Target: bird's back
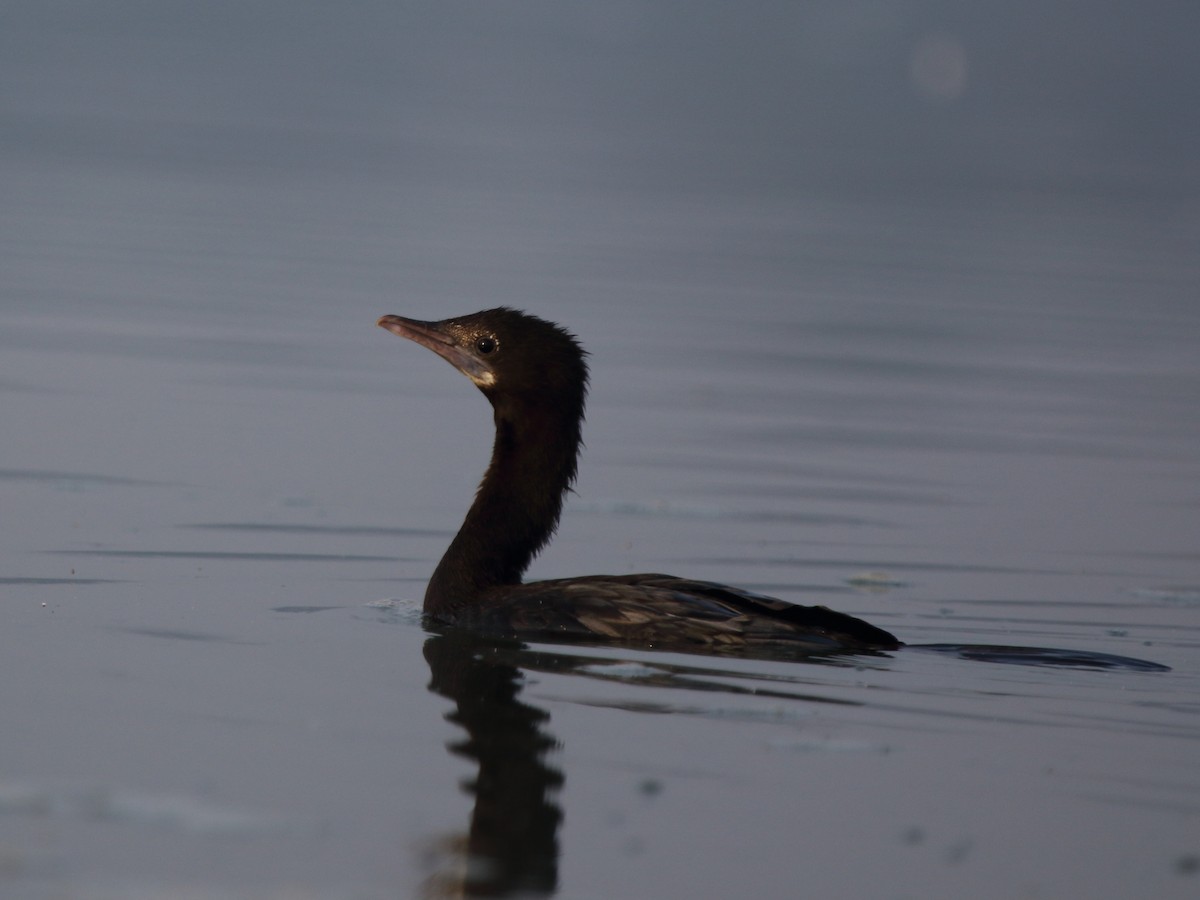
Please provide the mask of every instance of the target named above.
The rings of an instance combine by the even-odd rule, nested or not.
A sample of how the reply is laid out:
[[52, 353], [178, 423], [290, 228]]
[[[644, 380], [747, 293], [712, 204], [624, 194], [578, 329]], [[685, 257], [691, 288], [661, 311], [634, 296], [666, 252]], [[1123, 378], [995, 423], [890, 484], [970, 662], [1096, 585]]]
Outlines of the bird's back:
[[446, 623], [529, 640], [572, 640], [671, 649], [737, 653], [773, 650], [814, 654], [896, 649], [902, 645], [893, 635], [858, 619], [820, 606], [803, 606], [719, 584], [659, 574], [588, 576], [500, 586]]

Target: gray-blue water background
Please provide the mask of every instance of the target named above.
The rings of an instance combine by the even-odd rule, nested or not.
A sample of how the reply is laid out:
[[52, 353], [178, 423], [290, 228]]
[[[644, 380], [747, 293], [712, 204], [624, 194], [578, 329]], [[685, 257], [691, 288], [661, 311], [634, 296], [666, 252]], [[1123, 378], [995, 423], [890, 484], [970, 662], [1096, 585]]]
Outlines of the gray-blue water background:
[[[1175, 898], [1200, 892], [1200, 68], [1194, 5], [1173, 2], [503, 3], [11, 2], [0, 14], [0, 895], [14, 898], [363, 898], [454, 895], [465, 876], [565, 897]], [[1164, 672], [995, 664], [909, 650], [839, 665], [706, 659], [648, 652], [537, 647], [466, 652], [431, 641], [416, 615], [425, 580], [465, 510], [491, 447], [487, 402], [444, 362], [373, 327], [383, 312], [436, 319], [505, 303], [568, 325], [592, 352], [593, 384], [578, 491], [534, 576], [659, 570], [728, 582], [861, 615], [911, 642], [1002, 644], [1120, 654], [1171, 666]], [[521, 838], [501, 853], [505, 872], [472, 872], [462, 854], [490, 817]], [[475, 781], [482, 765], [510, 795], [486, 811]], [[472, 706], [477, 682], [496, 699]]]

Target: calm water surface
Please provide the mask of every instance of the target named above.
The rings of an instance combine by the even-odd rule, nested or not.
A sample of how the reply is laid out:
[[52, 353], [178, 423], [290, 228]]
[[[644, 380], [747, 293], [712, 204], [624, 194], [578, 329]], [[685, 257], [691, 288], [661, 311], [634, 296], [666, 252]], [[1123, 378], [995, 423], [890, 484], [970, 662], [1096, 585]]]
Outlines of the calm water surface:
[[[506, 23], [326, 22], [313, 9], [284, 26], [222, 6], [202, 22], [170, 4], [154, 19], [70, 15], [69, 4], [11, 16], [0, 229], [0, 510], [0, 896], [18, 898], [359, 898], [496, 894], [575, 897], [1192, 897], [1200, 884], [1200, 304], [1200, 203], [1168, 152], [1084, 176], [1022, 143], [942, 176], [913, 148], [836, 131], [784, 180], [782, 134], [704, 131], [714, 107], [740, 127], [757, 122], [738, 98], [711, 95], [690, 113], [670, 72], [710, 39], [736, 57], [758, 29], [683, 35], [677, 47], [635, 11], [549, 20], [550, 37]], [[372, 327], [383, 312], [435, 318], [504, 303], [568, 324], [592, 352], [593, 380], [582, 472], [559, 533], [532, 576], [660, 570], [723, 581], [860, 615], [913, 644], [1036, 646], [1149, 661], [1169, 671], [907, 649], [888, 655], [796, 662], [722, 659], [607, 648], [495, 645], [426, 632], [417, 613], [425, 581], [465, 511], [490, 449], [490, 409], [468, 382], [435, 358]], [[642, 71], [659, 92], [632, 99], [607, 77], [609, 55]], [[539, 60], [588, 99], [529, 86]], [[863, 181], [839, 160], [912, 179]], [[744, 77], [776, 85], [769, 52]], [[792, 84], [815, 116], [823, 89]], [[755, 178], [723, 163], [749, 159]]]

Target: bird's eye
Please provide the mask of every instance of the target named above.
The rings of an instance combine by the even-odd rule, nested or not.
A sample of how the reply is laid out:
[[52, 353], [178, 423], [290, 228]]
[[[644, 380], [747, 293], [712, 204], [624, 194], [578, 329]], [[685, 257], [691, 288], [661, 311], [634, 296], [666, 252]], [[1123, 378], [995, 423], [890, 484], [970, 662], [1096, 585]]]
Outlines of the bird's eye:
[[476, 342], [476, 348], [480, 354], [490, 354], [496, 349], [497, 343], [493, 337], [479, 337]]

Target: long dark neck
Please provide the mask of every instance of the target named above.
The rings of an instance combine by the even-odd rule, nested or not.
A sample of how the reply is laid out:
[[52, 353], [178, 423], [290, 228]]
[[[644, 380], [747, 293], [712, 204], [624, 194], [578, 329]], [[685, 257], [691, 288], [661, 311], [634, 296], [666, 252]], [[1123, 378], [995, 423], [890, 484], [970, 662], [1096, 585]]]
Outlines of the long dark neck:
[[491, 462], [463, 524], [439, 563], [429, 583], [424, 599], [424, 611], [431, 615], [453, 613], [481, 600], [494, 587], [518, 584], [531, 561], [551, 537], [559, 521], [564, 495], [574, 480], [581, 437], [581, 411], [563, 411], [543, 406], [525, 408], [514, 414], [496, 410], [496, 433]]

